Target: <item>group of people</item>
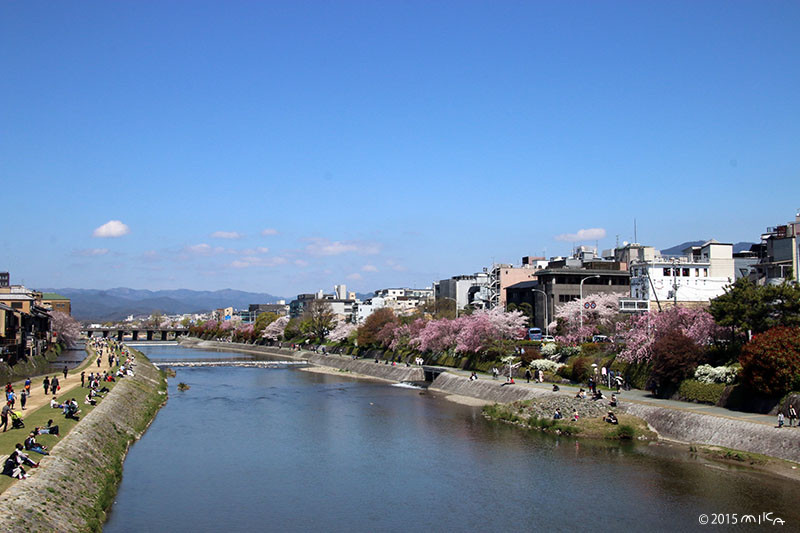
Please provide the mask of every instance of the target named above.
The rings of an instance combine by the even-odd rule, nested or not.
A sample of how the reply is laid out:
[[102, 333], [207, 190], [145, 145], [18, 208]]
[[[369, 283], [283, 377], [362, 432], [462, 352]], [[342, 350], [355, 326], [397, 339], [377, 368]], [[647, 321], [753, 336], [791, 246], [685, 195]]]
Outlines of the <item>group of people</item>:
[[544, 372], [540, 369], [536, 369], [532, 374], [530, 368], [528, 368], [525, 373], [526, 383], [530, 383], [531, 379], [533, 378], [535, 382], [542, 383], [544, 382]]
[[49, 420], [46, 427], [41, 428], [37, 427], [30, 433], [23, 443], [17, 443], [13, 451], [4, 462], [2, 474], [17, 479], [24, 479], [28, 477], [25, 467], [39, 468], [39, 462], [32, 459], [27, 452], [34, 452], [42, 456], [49, 455], [47, 447], [37, 441], [36, 436], [43, 434], [50, 434], [55, 436], [59, 436], [59, 429], [57, 425], [52, 425], [53, 420]]
[[[17, 394], [9, 381], [6, 385], [5, 390], [6, 401], [10, 403], [12, 409], [15, 408], [17, 398]], [[30, 393], [30, 379], [27, 379], [25, 385], [19, 394], [20, 406], [22, 410], [25, 410], [26, 403]]]
[[[798, 415], [796, 410], [793, 404], [789, 404], [787, 411], [789, 422], [789, 427], [793, 427], [798, 419]], [[785, 417], [782, 410], [778, 414], [778, 428], [784, 427], [785, 423]], [[800, 422], [798, 422], [798, 427], [800, 427]]]

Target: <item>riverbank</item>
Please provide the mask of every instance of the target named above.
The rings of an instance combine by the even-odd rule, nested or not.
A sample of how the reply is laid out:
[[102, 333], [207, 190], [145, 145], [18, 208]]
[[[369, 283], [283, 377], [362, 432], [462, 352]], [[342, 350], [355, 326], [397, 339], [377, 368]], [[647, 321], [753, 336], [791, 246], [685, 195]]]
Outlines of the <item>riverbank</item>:
[[[650, 400], [643, 398], [630, 399], [623, 393], [616, 412], [640, 418], [661, 438], [691, 446], [719, 447], [767, 456], [800, 464], [800, 449], [796, 445], [797, 431], [789, 428], [778, 429], [771, 425], [749, 420], [752, 415], [727, 411], [723, 414], [700, 412], [706, 407], [689, 404], [677, 406], [678, 402], [671, 402], [668, 407], [656, 399]], [[322, 355], [311, 352], [273, 347], [219, 342], [190, 338], [179, 341], [190, 347], [211, 350], [219, 350], [286, 358], [334, 368], [344, 369], [369, 376], [398, 381], [424, 381], [425, 373], [421, 367], [394, 367], [365, 360], [353, 360], [350, 356]], [[520, 380], [515, 385], [505, 386], [503, 381], [491, 379], [484, 375], [478, 380], [470, 381], [466, 372], [448, 368], [429, 382], [429, 390], [463, 398], [467, 397], [484, 402], [505, 404], [545, 397], [569, 397], [575, 394], [575, 387], [563, 386], [560, 392], [553, 392], [548, 385], [526, 384]]]
[[112, 502], [122, 475], [122, 465], [130, 444], [140, 437], [166, 400], [166, 381], [164, 376], [143, 354], [136, 352], [136, 377], [127, 377], [117, 382], [107, 397], [80, 421], [51, 451], [51, 455], [42, 458], [36, 475], [16, 483], [0, 496], [0, 530], [9, 531], [100, 531], [105, 520], [105, 515]]

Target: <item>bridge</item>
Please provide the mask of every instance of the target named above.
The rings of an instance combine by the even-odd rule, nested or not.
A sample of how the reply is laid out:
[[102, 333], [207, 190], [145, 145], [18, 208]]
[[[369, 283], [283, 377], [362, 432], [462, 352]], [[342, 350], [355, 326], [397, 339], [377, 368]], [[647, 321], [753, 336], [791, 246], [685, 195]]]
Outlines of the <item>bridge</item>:
[[177, 340], [181, 335], [185, 336], [189, 334], [189, 329], [181, 327], [170, 327], [166, 328], [154, 327], [109, 327], [102, 326], [82, 328], [82, 332], [90, 338], [97, 334], [101, 335], [103, 338], [114, 337], [119, 341], [123, 341], [126, 336], [130, 333], [132, 341], [145, 340], [149, 341], [158, 340], [164, 341], [171, 340]]

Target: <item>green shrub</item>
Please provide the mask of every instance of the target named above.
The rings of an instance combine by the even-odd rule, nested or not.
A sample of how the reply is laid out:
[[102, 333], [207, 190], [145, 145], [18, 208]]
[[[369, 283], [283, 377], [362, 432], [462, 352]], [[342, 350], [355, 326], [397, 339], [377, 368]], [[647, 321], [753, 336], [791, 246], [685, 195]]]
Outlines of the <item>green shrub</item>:
[[632, 426], [627, 424], [623, 424], [618, 426], [613, 433], [614, 437], [623, 440], [630, 440], [636, 437], [636, 429]]
[[579, 357], [573, 361], [572, 365], [571, 380], [578, 383], [582, 383], [588, 380], [592, 373], [591, 360], [587, 357]]
[[688, 379], [681, 382], [679, 386], [678, 393], [681, 400], [715, 405], [718, 404], [727, 386], [723, 383], [705, 383], [692, 379]]

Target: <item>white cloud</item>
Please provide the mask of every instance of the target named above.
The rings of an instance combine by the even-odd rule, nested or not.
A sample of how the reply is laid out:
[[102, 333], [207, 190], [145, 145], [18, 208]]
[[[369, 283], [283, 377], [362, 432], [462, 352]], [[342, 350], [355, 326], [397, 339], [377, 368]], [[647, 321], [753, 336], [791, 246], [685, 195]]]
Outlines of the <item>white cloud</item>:
[[305, 240], [310, 243], [304, 248], [310, 255], [327, 256], [339, 255], [347, 253], [355, 253], [361, 255], [372, 255], [380, 253], [380, 245], [376, 243], [363, 242], [359, 241], [332, 241], [322, 238], [309, 238]]
[[265, 247], [257, 247], [255, 248], [251, 248], [239, 250], [231, 250], [231, 253], [239, 253], [246, 256], [250, 256], [254, 255], [265, 254], [269, 252], [269, 248]]
[[354, 280], [361, 280], [363, 276], [359, 273], [353, 273], [349, 275], [348, 274], [347, 279]]
[[581, 229], [572, 234], [563, 234], [555, 236], [555, 240], [569, 242], [578, 242], [598, 240], [606, 237], [606, 230], [602, 228], [591, 228], [587, 229]]
[[223, 253], [225, 249], [221, 247], [213, 247], [205, 242], [200, 244], [192, 245], [186, 247], [185, 250], [191, 254], [202, 255], [211, 255]]
[[296, 259], [295, 261], [294, 259], [294, 264], [300, 267], [305, 267], [309, 265], [309, 262], [301, 259]]
[[108, 254], [109, 250], [106, 248], [95, 248], [91, 249], [87, 249], [75, 250], [72, 255], [83, 257], [102, 256]]
[[217, 231], [210, 235], [211, 238], [222, 239], [239, 239], [243, 237], [243, 235], [237, 232]]
[[365, 272], [378, 272], [378, 268], [373, 265], [369, 264], [367, 264], [363, 266], [361, 270]]
[[93, 237], [106, 238], [115, 238], [127, 235], [130, 231], [129, 227], [125, 224], [118, 220], [110, 220], [110, 221], [96, 228], [93, 233]]
[[261, 231], [261, 236], [268, 236], [277, 235], [278, 231], [276, 229], [272, 228], [267, 228]]
[[229, 264], [230, 267], [239, 269], [243, 268], [258, 267], [272, 267], [282, 265], [287, 263], [287, 259], [281, 256], [268, 258], [253, 256], [245, 256], [236, 260]]

